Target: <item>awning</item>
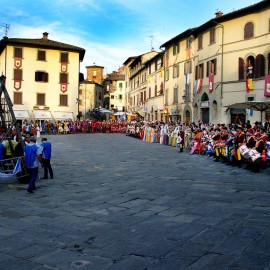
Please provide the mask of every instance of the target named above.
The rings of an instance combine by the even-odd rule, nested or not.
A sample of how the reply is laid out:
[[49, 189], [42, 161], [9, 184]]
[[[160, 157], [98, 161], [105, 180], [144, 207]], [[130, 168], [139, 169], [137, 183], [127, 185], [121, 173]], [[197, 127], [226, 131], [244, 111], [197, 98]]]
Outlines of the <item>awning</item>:
[[59, 111], [55, 111], [53, 115], [54, 115], [55, 120], [65, 120], [70, 119], [74, 120], [73, 112], [67, 112]]
[[29, 119], [29, 114], [27, 110], [14, 110], [14, 112], [16, 119], [21, 120], [25, 119]]
[[33, 112], [35, 120], [52, 120], [52, 115], [50, 111], [42, 110], [33, 110]]

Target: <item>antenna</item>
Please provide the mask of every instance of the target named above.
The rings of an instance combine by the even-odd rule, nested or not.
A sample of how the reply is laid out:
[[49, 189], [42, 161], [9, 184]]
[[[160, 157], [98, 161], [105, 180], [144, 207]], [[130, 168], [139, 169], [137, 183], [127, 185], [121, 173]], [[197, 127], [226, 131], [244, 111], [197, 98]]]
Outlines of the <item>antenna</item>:
[[150, 35], [151, 41], [151, 51], [153, 48], [153, 35]]
[[9, 27], [11, 26], [8, 24], [3, 23], [2, 26], [3, 27], [5, 28], [5, 36], [7, 37]]

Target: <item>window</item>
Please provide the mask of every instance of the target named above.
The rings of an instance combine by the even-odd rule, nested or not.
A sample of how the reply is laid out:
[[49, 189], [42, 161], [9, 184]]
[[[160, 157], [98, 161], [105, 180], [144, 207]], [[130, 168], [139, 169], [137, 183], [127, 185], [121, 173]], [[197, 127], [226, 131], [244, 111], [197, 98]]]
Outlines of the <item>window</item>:
[[36, 71], [35, 74], [35, 81], [38, 82], [48, 82], [48, 73], [39, 71]]
[[143, 92], [141, 92], [140, 95], [141, 95], [140, 100], [140, 102], [143, 102]]
[[179, 43], [177, 43], [173, 45], [173, 55], [175, 55], [179, 53]]
[[185, 90], [183, 98], [184, 98], [186, 102], [189, 102], [190, 100], [190, 85], [189, 84], [185, 84]]
[[216, 29], [214, 28], [210, 30], [210, 44], [216, 43], [215, 42], [215, 35]]
[[207, 67], [206, 74], [207, 72], [206, 76], [209, 77], [210, 74], [212, 74], [216, 75], [217, 65], [217, 59], [212, 59], [214, 60], [207, 61]]
[[14, 80], [22, 80], [22, 74], [23, 76], [22, 71], [21, 69], [14, 69]]
[[13, 102], [14, 104], [18, 104], [22, 105], [23, 104], [22, 101], [22, 93], [20, 92], [14, 92], [14, 98]]
[[245, 76], [245, 67], [244, 60], [243, 58], [239, 58], [238, 61], [238, 77], [239, 81], [244, 80]]
[[157, 95], [157, 85], [155, 85], [155, 98]]
[[177, 64], [173, 66], [173, 78], [179, 77], [179, 64]]
[[68, 83], [68, 74], [66, 73], [60, 73], [60, 83]]
[[122, 100], [122, 94], [119, 94], [119, 99]]
[[162, 95], [163, 93], [163, 82], [161, 82], [160, 87], [160, 89], [159, 94]]
[[[247, 57], [246, 60], [245, 69], [246, 75], [245, 73], [246, 77], [247, 78], [254, 78], [254, 73], [255, 75], [254, 71], [255, 63], [255, 58], [251, 55]], [[256, 69], [255, 70], [257, 73]]]
[[151, 64], [149, 64], [148, 69], [148, 73], [151, 74]]
[[123, 83], [121, 82], [119, 82], [119, 88], [122, 89], [123, 85]]
[[168, 105], [168, 89], [166, 89], [165, 92], [165, 105]]
[[158, 69], [158, 61], [155, 61], [155, 71], [159, 70]]
[[270, 53], [268, 53], [268, 66], [267, 75], [270, 75]]
[[44, 106], [45, 104], [45, 94], [37, 94], [37, 98], [36, 105], [40, 105]]
[[166, 81], [169, 80], [169, 69], [166, 69], [165, 74], [165, 79]]
[[68, 95], [64, 95], [60, 94], [60, 106], [68, 106]]
[[189, 61], [185, 63], [184, 66], [184, 74], [191, 74], [192, 72], [192, 66], [191, 61]]
[[18, 58], [22, 58], [23, 57], [22, 54], [22, 48], [14, 48], [14, 57]]
[[203, 35], [199, 35], [201, 36], [198, 36], [198, 50], [204, 49], [203, 48]]
[[196, 66], [195, 75], [195, 80], [202, 79], [203, 79], [204, 75], [204, 64], [201, 64]]
[[257, 78], [264, 77], [265, 75], [265, 57], [261, 54], [260, 54], [256, 56], [255, 63], [255, 78]]
[[114, 99], [114, 95], [111, 95], [111, 99]]
[[165, 68], [168, 68], [169, 64], [169, 52], [168, 48], [165, 52]]
[[191, 44], [193, 39], [192, 37], [188, 37], [186, 40], [186, 49], [187, 49], [191, 48]]
[[254, 24], [251, 22], [249, 22], [245, 25], [244, 30], [244, 39], [248, 39], [253, 37], [254, 35]]
[[60, 62], [68, 62], [69, 60], [69, 54], [66, 52], [61, 52], [60, 55]]
[[44, 51], [38, 50], [37, 60], [44, 61], [46, 61], [46, 51]]
[[149, 91], [148, 89], [149, 93], [148, 97], [149, 96], [150, 99], [151, 97], [151, 87], [149, 87]]
[[178, 86], [176, 86], [175, 88], [174, 86], [173, 93], [173, 101], [174, 105], [176, 103], [178, 103]]

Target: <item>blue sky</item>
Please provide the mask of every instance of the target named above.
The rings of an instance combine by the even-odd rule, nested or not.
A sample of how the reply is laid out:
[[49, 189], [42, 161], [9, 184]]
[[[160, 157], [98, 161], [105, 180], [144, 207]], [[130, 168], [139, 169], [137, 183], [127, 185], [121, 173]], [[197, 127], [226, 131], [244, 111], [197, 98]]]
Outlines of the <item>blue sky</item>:
[[1, 0], [0, 19], [0, 38], [5, 35], [4, 23], [10, 25], [8, 32], [8, 38], [41, 38], [43, 32], [48, 32], [50, 39], [70, 44], [84, 48], [86, 52], [84, 60], [81, 64], [81, 70], [85, 75], [87, 66], [94, 64], [104, 66], [106, 74], [118, 69], [128, 57], [138, 55], [150, 51], [152, 46], [158, 52], [160, 45], [189, 28], [198, 26], [215, 17], [215, 12], [219, 10], [225, 14], [259, 2], [259, 0], [148, 0], [25, 0]]

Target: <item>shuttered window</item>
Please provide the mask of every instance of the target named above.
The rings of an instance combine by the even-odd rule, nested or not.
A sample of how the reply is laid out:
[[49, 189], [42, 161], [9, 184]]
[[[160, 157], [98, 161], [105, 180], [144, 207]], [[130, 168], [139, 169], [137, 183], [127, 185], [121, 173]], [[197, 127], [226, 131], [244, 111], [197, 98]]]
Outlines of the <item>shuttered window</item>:
[[243, 58], [239, 58], [238, 63], [238, 75], [239, 81], [244, 80], [245, 76], [244, 60]]
[[13, 104], [21, 104], [19, 105], [23, 104], [22, 101], [22, 93], [20, 92], [14, 92], [14, 97]]
[[44, 61], [46, 61], [46, 51], [44, 51], [38, 50], [37, 60]]
[[36, 104], [39, 105], [43, 105], [41, 106], [45, 105], [45, 94], [37, 94], [37, 100]]
[[68, 62], [69, 60], [69, 56], [67, 52], [61, 52], [60, 57], [60, 62]]
[[265, 57], [261, 54], [260, 54], [256, 56], [255, 63], [255, 78], [257, 78], [264, 77], [265, 75]]
[[210, 30], [210, 44], [211, 44], [215, 43], [216, 39], [215, 35], [216, 31], [215, 30], [217, 29], [214, 28]]
[[22, 54], [22, 48], [14, 48], [14, 57], [18, 58], [22, 58], [23, 57]]
[[60, 73], [60, 83], [68, 83], [68, 74], [66, 73]]
[[22, 80], [22, 76], [23, 74], [21, 69], [14, 69], [14, 80]]
[[35, 81], [38, 82], [48, 82], [48, 73], [40, 71], [36, 71], [35, 74]]
[[60, 106], [68, 106], [68, 95], [60, 95]]

